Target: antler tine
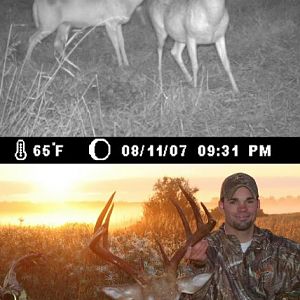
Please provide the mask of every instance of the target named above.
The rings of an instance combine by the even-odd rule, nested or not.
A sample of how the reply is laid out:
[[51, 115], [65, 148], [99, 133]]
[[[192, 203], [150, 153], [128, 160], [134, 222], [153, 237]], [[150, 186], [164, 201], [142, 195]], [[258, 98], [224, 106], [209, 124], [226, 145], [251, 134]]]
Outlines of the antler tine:
[[[138, 269], [132, 266], [128, 263], [122, 259], [118, 257], [111, 252], [108, 247], [108, 228], [111, 214], [113, 209], [112, 200], [116, 192], [114, 192], [100, 214], [97, 220], [95, 227], [95, 232], [89, 244], [90, 249], [97, 255], [102, 258], [102, 259], [115, 265], [133, 277], [138, 284], [143, 285], [147, 283], [148, 279], [146, 275]], [[104, 224], [102, 225], [105, 216], [110, 206], [111, 207], [106, 217]], [[99, 243], [99, 241], [102, 237], [102, 243]]]
[[6, 295], [10, 294], [14, 296], [15, 294], [19, 294], [23, 289], [17, 279], [16, 269], [25, 263], [30, 262], [35, 262], [35, 258], [40, 258], [44, 255], [41, 253], [34, 253], [34, 252], [25, 255], [14, 261], [12, 263], [9, 270], [6, 275], [3, 283], [3, 287], [1, 291], [1, 288], [0, 290], [5, 296], [8, 290], [10, 292]]
[[183, 226], [184, 226], [186, 237], [188, 240], [192, 235], [192, 233], [188, 222], [185, 216], [183, 211], [177, 202], [177, 201], [171, 198], [171, 201], [176, 208], [182, 221]]
[[112, 204], [110, 209], [106, 217], [105, 221], [103, 225], [104, 230], [103, 237], [103, 246], [104, 248], [108, 248], [109, 247], [108, 236], [108, 231], [110, 219], [114, 206], [114, 204]]
[[[201, 204], [208, 218], [208, 223], [204, 224], [202, 218], [201, 218], [199, 209], [194, 200], [192, 196], [188, 194], [180, 184], [179, 186], [181, 190], [190, 204], [193, 210], [194, 215], [197, 223], [197, 230], [189, 236], [186, 240], [185, 244], [176, 251], [170, 261], [170, 268], [172, 272], [176, 272], [178, 266], [186, 251], [189, 246], [193, 245], [209, 234], [217, 222], [213, 218], [203, 203]], [[171, 202], [176, 203], [175, 200]], [[182, 212], [181, 207], [180, 210]]]
[[163, 260], [164, 266], [168, 266], [170, 263], [170, 261], [164, 250], [163, 246], [162, 245], [159, 241], [160, 240], [155, 239], [155, 240], [158, 245], [163, 258]]
[[12, 262], [9, 272], [17, 270], [15, 269], [25, 263], [30, 262], [35, 262], [34, 258], [39, 258], [43, 256], [43, 254], [41, 253], [37, 253], [34, 252], [24, 255], [16, 260]]
[[39, 252], [40, 253], [32, 252], [30, 253], [29, 253], [23, 256], [16, 260], [16, 265], [18, 265], [18, 266], [24, 263], [34, 259], [37, 258], [39, 258], [43, 256], [43, 254]]
[[204, 203], [201, 202], [201, 205], [203, 209], [204, 210], [208, 220], [208, 222], [214, 221], [215, 223], [215, 221], [212, 216], [210, 212], [208, 210], [204, 204]]
[[111, 196], [107, 203], [106, 204], [104, 208], [100, 214], [98, 218], [94, 227], [94, 232], [95, 234], [98, 229], [102, 224], [104, 218], [112, 202], [116, 192], [114, 192]]
[[207, 216], [208, 220], [209, 221], [205, 224], [203, 224], [201, 228], [196, 230], [196, 231], [190, 241], [190, 245], [192, 246], [195, 244], [210, 233], [211, 230], [215, 227], [216, 223], [212, 216], [204, 204], [204, 203], [201, 202], [201, 206], [202, 206]]
[[187, 200], [190, 204], [193, 211], [194, 216], [195, 216], [197, 228], [198, 229], [204, 224], [200, 213], [199, 207], [197, 206], [195, 198], [184, 189], [180, 183], [179, 186], [182, 192]]

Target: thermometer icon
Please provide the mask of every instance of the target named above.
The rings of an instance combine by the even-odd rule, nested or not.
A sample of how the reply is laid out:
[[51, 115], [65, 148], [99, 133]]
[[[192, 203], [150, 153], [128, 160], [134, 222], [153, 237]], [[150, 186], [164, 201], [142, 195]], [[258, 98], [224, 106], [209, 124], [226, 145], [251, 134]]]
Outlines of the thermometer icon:
[[16, 151], [15, 156], [17, 160], [25, 160], [27, 156], [27, 154], [25, 150], [25, 144], [24, 140], [20, 139], [19, 139], [16, 144]]

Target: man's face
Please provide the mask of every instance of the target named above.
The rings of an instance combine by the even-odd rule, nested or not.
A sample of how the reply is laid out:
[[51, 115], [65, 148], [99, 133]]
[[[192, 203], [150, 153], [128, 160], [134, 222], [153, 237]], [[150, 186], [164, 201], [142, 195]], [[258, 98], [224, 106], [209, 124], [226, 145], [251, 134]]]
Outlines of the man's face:
[[242, 231], [249, 229], [253, 225], [255, 221], [258, 208], [260, 204], [258, 199], [254, 198], [251, 192], [245, 187], [239, 187], [235, 192], [230, 199], [225, 198], [224, 201], [219, 201], [219, 208], [224, 212], [225, 216], [225, 223], [232, 227], [234, 229]]

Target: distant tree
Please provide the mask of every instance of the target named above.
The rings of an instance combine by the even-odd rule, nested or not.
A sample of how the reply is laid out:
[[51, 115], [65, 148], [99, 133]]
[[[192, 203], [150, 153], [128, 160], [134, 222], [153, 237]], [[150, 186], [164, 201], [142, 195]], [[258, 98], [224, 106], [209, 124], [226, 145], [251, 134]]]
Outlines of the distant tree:
[[162, 179], [158, 179], [153, 188], [154, 192], [153, 196], [149, 198], [148, 202], [145, 202], [143, 206], [143, 222], [147, 230], [154, 232], [158, 235], [164, 235], [168, 233], [175, 232], [179, 235], [183, 235], [184, 233], [183, 226], [177, 211], [171, 201], [172, 198], [178, 201], [191, 225], [193, 222], [194, 217], [189, 204], [180, 190], [179, 185], [180, 184], [184, 187], [186, 191], [193, 195], [198, 191], [198, 188], [190, 187], [188, 181], [182, 177], [178, 178], [164, 177]]
[[257, 213], [257, 217], [265, 217], [269, 215], [265, 213], [264, 214], [263, 209], [260, 208]]
[[211, 213], [213, 218], [217, 221], [221, 220], [222, 218], [223, 220], [223, 215], [220, 210], [219, 207], [217, 207], [213, 209], [212, 208]]

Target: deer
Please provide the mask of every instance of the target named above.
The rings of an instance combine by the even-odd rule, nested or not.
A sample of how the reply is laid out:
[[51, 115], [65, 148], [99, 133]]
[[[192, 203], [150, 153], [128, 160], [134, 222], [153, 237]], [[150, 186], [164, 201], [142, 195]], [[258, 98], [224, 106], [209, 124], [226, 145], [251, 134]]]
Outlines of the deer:
[[135, 283], [109, 287], [103, 287], [102, 292], [111, 299], [136, 300], [178, 300], [182, 293], [193, 294], [204, 286], [211, 278], [212, 274], [206, 273], [177, 278], [177, 269], [180, 262], [184, 256], [188, 247], [193, 245], [209, 234], [215, 226], [216, 222], [211, 215], [203, 203], [201, 203], [208, 220], [206, 224], [203, 221], [199, 209], [194, 198], [180, 186], [180, 188], [191, 206], [196, 222], [197, 228], [195, 232], [192, 232], [188, 222], [182, 210], [177, 201], [173, 199], [172, 202], [178, 212], [185, 230], [186, 240], [182, 246], [169, 259], [161, 243], [157, 239], [157, 243], [162, 256], [164, 268], [164, 272], [161, 276], [149, 275], [142, 269], [129, 263], [125, 260], [113, 254], [109, 249], [108, 230], [110, 217], [114, 206], [113, 201], [115, 191], [111, 196], [99, 216], [94, 228], [94, 233], [89, 243], [89, 247], [94, 253], [105, 261], [113, 264], [123, 271], [130, 275], [135, 281]]
[[[186, 78], [187, 82], [193, 82], [193, 86], [197, 88], [197, 74], [198, 70], [197, 49], [197, 44], [215, 44], [219, 56], [224, 68], [228, 75], [234, 92], [238, 93], [239, 91], [231, 70], [230, 63], [227, 54], [225, 40], [225, 35], [229, 22], [229, 17], [228, 12], [225, 6], [225, 0], [148, 0], [148, 6], [149, 16], [156, 34], [158, 45], [157, 51], [158, 55], [158, 63], [159, 79], [162, 87], [162, 55], [165, 41], [168, 35], [174, 40], [174, 44], [171, 53]], [[182, 53], [186, 46], [191, 63], [193, 76], [191, 76], [184, 63], [182, 57]]]
[[35, 33], [30, 37], [27, 52], [24, 61], [30, 61], [32, 52], [35, 46], [50, 34], [57, 30], [57, 32], [54, 43], [54, 53], [58, 53], [63, 58], [65, 45], [68, 39], [68, 35], [71, 28], [83, 28], [91, 26], [104, 26], [116, 52], [119, 67], [124, 63], [127, 67], [129, 64], [124, 45], [124, 39], [122, 31], [122, 25], [128, 22], [136, 8], [141, 4], [143, 0], [34, 0], [33, 7], [33, 17], [35, 25], [37, 29]]
[[32, 264], [36, 264], [39, 259], [43, 257], [44, 256], [40, 253], [30, 253], [23, 256], [12, 262], [9, 270], [6, 275], [4, 279], [3, 286], [1, 287], [0, 285], [0, 300], [29, 300], [25, 290], [22, 286], [17, 279], [17, 270], [21, 267], [25, 265]]

